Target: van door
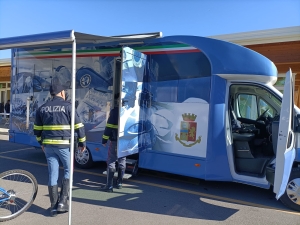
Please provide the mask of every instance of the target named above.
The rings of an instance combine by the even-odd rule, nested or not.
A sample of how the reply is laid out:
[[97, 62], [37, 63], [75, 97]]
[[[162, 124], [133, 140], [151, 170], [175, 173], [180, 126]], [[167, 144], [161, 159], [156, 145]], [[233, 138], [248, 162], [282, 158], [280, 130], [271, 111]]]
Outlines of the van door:
[[294, 146], [295, 140], [295, 136], [293, 130], [294, 108], [294, 81], [292, 76], [292, 72], [290, 69], [286, 74], [284, 89], [284, 93], [282, 101], [280, 116], [277, 147], [276, 159], [275, 178], [273, 191], [276, 193], [276, 198], [278, 199], [284, 194], [289, 178], [291, 171], [292, 166], [295, 158], [295, 150]]
[[118, 157], [123, 157], [137, 153], [147, 146], [147, 135], [146, 121], [145, 123], [147, 107], [144, 107], [143, 88], [144, 77], [146, 76], [146, 61], [147, 57], [145, 54], [125, 46], [122, 50], [122, 54], [121, 61], [122, 59], [120, 87], [121, 98], [119, 104], [119, 122]]

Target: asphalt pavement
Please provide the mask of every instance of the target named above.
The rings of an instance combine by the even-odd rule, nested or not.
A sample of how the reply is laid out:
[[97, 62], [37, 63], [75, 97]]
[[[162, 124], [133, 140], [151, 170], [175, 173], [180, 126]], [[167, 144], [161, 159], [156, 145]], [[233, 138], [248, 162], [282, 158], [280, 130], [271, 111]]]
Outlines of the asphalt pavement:
[[[71, 224], [138, 224], [237, 224], [300, 224], [300, 213], [289, 210], [276, 200], [272, 191], [235, 183], [225, 182], [213, 182], [144, 170], [140, 171], [139, 176], [126, 180], [123, 189], [114, 189], [114, 193], [106, 193], [96, 190], [106, 182], [106, 177], [102, 174], [105, 169], [105, 163], [99, 162], [92, 169], [84, 170], [75, 168], [72, 198]], [[46, 160], [43, 151], [32, 147], [8, 142], [7, 132], [0, 129], [0, 172], [12, 169], [24, 169], [35, 175], [39, 185], [38, 194], [33, 204], [26, 212], [15, 219], [4, 223], [5, 225], [20, 224], [44, 225], [49, 224], [53, 225], [68, 224], [69, 220], [69, 213], [60, 214], [56, 217], [49, 217], [47, 209], [50, 205], [47, 186], [48, 176]]]

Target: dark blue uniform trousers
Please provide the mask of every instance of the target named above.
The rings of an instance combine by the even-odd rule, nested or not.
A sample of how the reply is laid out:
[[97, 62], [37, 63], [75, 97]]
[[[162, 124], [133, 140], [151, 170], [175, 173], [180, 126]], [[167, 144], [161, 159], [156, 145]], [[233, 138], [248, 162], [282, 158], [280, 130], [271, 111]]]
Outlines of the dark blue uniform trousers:
[[119, 169], [123, 170], [124, 169], [125, 171], [126, 165], [126, 157], [117, 158], [117, 142], [115, 141], [110, 141], [108, 152], [107, 165], [108, 169], [113, 169], [115, 171], [116, 168], [115, 163], [116, 165], [116, 161], [118, 161]]

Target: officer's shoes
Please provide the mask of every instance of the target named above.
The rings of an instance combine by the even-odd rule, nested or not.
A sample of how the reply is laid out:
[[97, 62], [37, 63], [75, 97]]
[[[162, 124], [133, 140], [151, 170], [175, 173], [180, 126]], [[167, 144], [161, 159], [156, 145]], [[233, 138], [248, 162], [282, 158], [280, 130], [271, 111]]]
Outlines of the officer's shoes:
[[122, 183], [120, 181], [119, 183], [117, 179], [116, 186], [117, 189], [122, 189]]
[[49, 213], [50, 217], [54, 217], [57, 216], [57, 209], [55, 208], [50, 207], [49, 209]]
[[50, 200], [51, 205], [49, 209], [49, 213], [51, 217], [53, 217], [57, 216], [58, 197], [58, 186], [56, 185], [52, 186], [48, 186], [48, 188]]
[[67, 202], [67, 199], [64, 200], [66, 201], [60, 201], [59, 205], [58, 203], [57, 211], [61, 213], [66, 212], [68, 212], [69, 208], [69, 206]]
[[116, 188], [118, 189], [122, 189], [122, 187], [123, 177], [125, 173], [125, 169], [120, 169], [119, 167], [118, 172], [118, 177], [116, 181]]
[[111, 192], [109, 193], [113, 192], [113, 186], [111, 186], [105, 185], [105, 186], [100, 188], [99, 190], [105, 192]]
[[68, 202], [69, 192], [69, 179], [63, 179], [62, 182], [62, 186], [60, 196], [59, 202], [57, 207], [57, 211], [61, 213], [66, 212], [68, 212], [69, 208]]

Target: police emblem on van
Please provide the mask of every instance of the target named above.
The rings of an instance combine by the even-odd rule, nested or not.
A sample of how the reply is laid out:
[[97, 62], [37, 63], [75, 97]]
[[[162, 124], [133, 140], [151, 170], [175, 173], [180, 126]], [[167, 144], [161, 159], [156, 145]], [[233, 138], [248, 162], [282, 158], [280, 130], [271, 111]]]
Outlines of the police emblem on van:
[[[185, 113], [186, 114], [182, 114], [183, 121], [181, 121], [180, 132], [180, 136], [176, 133], [175, 137], [176, 141], [179, 141], [182, 145], [186, 147], [190, 147], [196, 144], [201, 142], [201, 136], [199, 136], [197, 140], [196, 136], [197, 138], [197, 122], [195, 122], [197, 115], [188, 113], [189, 114]], [[188, 144], [185, 142], [193, 142], [189, 144]]]
[[80, 83], [81, 87], [85, 88], [89, 86], [91, 82], [91, 75], [87, 74], [83, 75], [80, 79]]

